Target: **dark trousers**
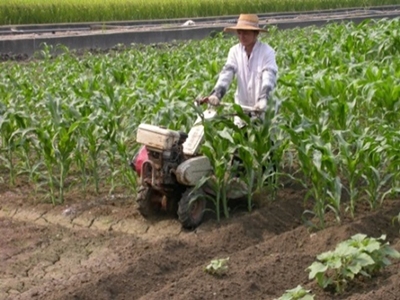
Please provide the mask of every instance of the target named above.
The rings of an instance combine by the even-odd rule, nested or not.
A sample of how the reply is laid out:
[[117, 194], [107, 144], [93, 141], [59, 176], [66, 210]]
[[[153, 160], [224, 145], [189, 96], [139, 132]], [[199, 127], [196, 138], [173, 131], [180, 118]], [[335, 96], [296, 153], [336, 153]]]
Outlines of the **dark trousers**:
[[[264, 183], [266, 184], [270, 183], [275, 184], [276, 182], [276, 176], [277, 168], [276, 161], [274, 157], [274, 153], [272, 150], [269, 155], [268, 162], [270, 162], [272, 166], [272, 170], [270, 171], [269, 175], [271, 175], [271, 181], [267, 178]], [[235, 177], [239, 177], [245, 175], [245, 168], [243, 167], [243, 163], [242, 159], [238, 156], [237, 152], [233, 155], [232, 164], [237, 164], [238, 166], [237, 173]], [[267, 172], [267, 167], [263, 164], [262, 169], [263, 173]], [[271, 141], [271, 145], [273, 148], [274, 143], [275, 142]]]

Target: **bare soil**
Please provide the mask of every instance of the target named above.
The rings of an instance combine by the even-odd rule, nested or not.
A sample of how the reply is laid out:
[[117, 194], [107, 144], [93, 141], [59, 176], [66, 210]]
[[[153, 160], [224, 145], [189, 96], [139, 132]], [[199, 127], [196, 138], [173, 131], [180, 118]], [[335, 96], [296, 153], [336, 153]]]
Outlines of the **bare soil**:
[[[249, 213], [244, 208], [233, 206], [230, 218], [217, 223], [213, 214], [209, 213], [202, 224], [194, 231], [185, 231], [173, 216], [159, 215], [147, 220], [138, 214], [133, 198], [129, 196], [85, 196], [70, 192], [65, 204], [54, 206], [50, 204], [36, 203], [24, 187], [10, 189], [3, 184], [0, 189], [0, 299], [97, 299], [274, 299], [279, 297], [288, 289], [294, 288], [299, 284], [313, 292], [318, 300], [329, 299], [373, 300], [380, 299], [391, 300], [400, 299], [400, 262], [396, 261], [372, 279], [355, 281], [344, 294], [338, 295], [322, 290], [308, 278], [307, 268], [321, 252], [334, 249], [337, 243], [357, 233], [363, 233], [376, 237], [386, 233], [391, 246], [400, 251], [400, 225], [391, 221], [400, 211], [400, 200], [388, 200], [379, 210], [371, 211], [367, 207], [359, 206], [355, 220], [347, 217], [340, 226], [327, 217], [328, 225], [324, 230], [313, 231], [306, 227], [302, 219], [304, 210], [303, 201], [304, 191], [294, 186], [279, 190], [276, 201], [268, 202]], [[204, 268], [212, 259], [229, 257], [229, 270], [225, 276], [215, 277], [205, 272]], [[263, 195], [258, 198], [259, 204], [267, 196]]]

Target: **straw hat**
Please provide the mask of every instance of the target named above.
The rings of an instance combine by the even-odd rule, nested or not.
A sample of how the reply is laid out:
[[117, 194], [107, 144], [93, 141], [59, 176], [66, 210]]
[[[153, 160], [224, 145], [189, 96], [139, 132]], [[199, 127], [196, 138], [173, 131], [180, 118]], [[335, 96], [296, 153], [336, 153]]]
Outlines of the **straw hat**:
[[262, 32], [267, 32], [267, 30], [259, 27], [259, 19], [257, 15], [253, 14], [240, 14], [239, 18], [235, 27], [228, 27], [224, 28], [225, 33], [226, 32], [234, 32], [238, 30], [254, 30]]

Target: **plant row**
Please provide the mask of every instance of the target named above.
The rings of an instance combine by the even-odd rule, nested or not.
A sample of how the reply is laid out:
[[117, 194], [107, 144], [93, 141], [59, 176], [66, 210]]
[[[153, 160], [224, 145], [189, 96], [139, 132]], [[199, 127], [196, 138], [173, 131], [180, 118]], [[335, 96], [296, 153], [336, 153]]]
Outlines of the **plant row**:
[[[339, 295], [345, 292], [349, 285], [363, 279], [368, 279], [379, 274], [384, 268], [392, 264], [391, 259], [400, 259], [400, 253], [390, 246], [389, 242], [385, 242], [386, 234], [378, 238], [369, 237], [364, 234], [359, 233], [352, 236], [348, 239], [339, 243], [334, 250], [324, 252], [318, 255], [316, 260], [305, 270], [309, 272], [309, 280], [314, 280], [320, 288], [326, 291], [330, 291], [334, 295]], [[276, 300], [313, 300], [315, 296], [310, 291], [299, 285], [292, 289], [286, 290], [284, 294]], [[204, 271], [214, 276], [226, 276], [229, 271], [229, 257], [224, 259], [214, 259], [204, 269]]]
[[[384, 234], [378, 238], [373, 238], [363, 234], [357, 234], [338, 244], [334, 250], [325, 252], [318, 255], [316, 260], [305, 271], [309, 271], [309, 280], [315, 280], [320, 288], [333, 292], [335, 294], [342, 294], [350, 284], [366, 278], [368, 279], [379, 274], [384, 268], [392, 264], [391, 259], [400, 259], [400, 253], [389, 245]], [[300, 284], [297, 287], [286, 291], [278, 300], [313, 300], [315, 296], [311, 294], [311, 290], [306, 290]]]
[[[196, 97], [209, 94], [225, 61], [229, 48], [237, 42], [236, 38], [219, 35], [214, 38], [166, 45], [141, 46], [137, 45], [100, 55], [88, 53], [80, 57], [65, 49], [63, 54], [53, 57], [51, 48], [47, 48], [37, 55], [41, 58], [22, 63], [6, 62], [1, 64], [0, 81], [0, 176], [6, 184], [15, 185], [19, 180], [28, 181], [39, 195], [46, 194], [54, 203], [64, 201], [64, 193], [70, 188], [78, 188], [84, 191], [104, 192], [105, 186], [110, 193], [119, 188], [136, 190], [136, 177], [129, 166], [130, 160], [139, 148], [134, 139], [138, 125], [145, 122], [188, 132], [197, 114], [193, 101]], [[268, 152], [273, 150], [275, 163], [280, 167], [276, 187], [281, 188], [279, 179], [288, 177], [301, 183], [308, 191], [305, 201], [313, 204], [313, 212], [319, 221], [317, 226], [324, 226], [324, 218], [327, 211], [333, 212], [339, 223], [345, 210], [354, 215], [358, 203], [368, 203], [372, 209], [381, 205], [386, 198], [399, 190], [399, 119], [397, 115], [400, 96], [400, 19], [365, 22], [357, 25], [349, 23], [331, 24], [322, 28], [310, 28], [280, 31], [270, 27], [269, 35], [259, 37], [276, 49], [279, 72], [278, 86], [272, 98], [281, 102], [280, 112], [253, 131], [249, 127], [246, 139], [225, 121], [207, 125], [204, 153], [211, 158], [214, 166], [219, 162], [224, 165], [235, 150], [245, 159], [248, 173], [258, 180], [248, 193], [257, 192], [263, 180], [268, 180], [271, 166]], [[235, 87], [234, 83], [223, 101], [231, 103]]]

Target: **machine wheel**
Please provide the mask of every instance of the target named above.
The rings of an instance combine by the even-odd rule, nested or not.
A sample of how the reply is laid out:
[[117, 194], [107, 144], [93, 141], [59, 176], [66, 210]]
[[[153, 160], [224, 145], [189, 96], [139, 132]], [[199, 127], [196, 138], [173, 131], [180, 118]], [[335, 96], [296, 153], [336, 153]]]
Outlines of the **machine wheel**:
[[193, 189], [189, 188], [183, 193], [178, 205], [178, 216], [179, 220], [184, 228], [188, 229], [192, 229], [198, 226], [202, 221], [204, 213], [206, 206], [206, 200], [204, 192], [200, 190], [193, 191]]
[[158, 192], [151, 188], [145, 187], [140, 189], [137, 195], [136, 200], [138, 206], [138, 210], [141, 214], [142, 216], [147, 217], [151, 215], [153, 213], [160, 210], [160, 206], [162, 195]]

